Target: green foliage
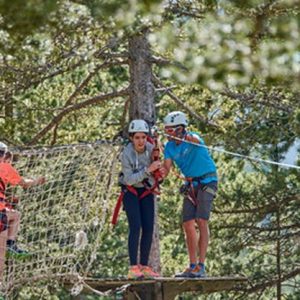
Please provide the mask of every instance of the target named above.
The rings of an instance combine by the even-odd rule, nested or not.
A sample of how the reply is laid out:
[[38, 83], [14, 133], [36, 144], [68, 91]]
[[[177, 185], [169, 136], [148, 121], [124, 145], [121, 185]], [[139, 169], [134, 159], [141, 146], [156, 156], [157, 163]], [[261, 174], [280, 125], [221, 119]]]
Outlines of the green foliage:
[[[292, 145], [299, 145], [300, 123], [299, 96], [299, 3], [295, 0], [268, 2], [258, 0], [238, 1], [69, 1], [57, 3], [50, 1], [39, 2], [31, 0], [21, 7], [19, 1], [0, 1], [0, 12], [2, 19], [0, 30], [0, 60], [1, 82], [0, 123], [1, 137], [12, 144], [25, 145], [56, 116], [62, 111], [71, 95], [89, 75], [95, 73], [84, 87], [67, 105], [74, 105], [98, 95], [102, 95], [128, 87], [131, 77], [127, 64], [128, 40], [132, 34], [140, 34], [147, 29], [149, 42], [156, 57], [162, 57], [170, 62], [153, 67], [153, 72], [162, 79], [166, 86], [176, 86], [172, 90], [191, 110], [217, 126], [209, 126], [202, 120], [190, 115], [190, 130], [200, 131], [208, 145], [248, 155], [282, 162]], [[219, 169], [220, 186], [211, 221], [211, 240], [207, 262], [210, 275], [242, 274], [250, 278], [252, 287], [261, 285], [262, 299], [269, 299], [276, 296], [276, 286], [264, 287], [264, 283], [277, 277], [276, 257], [280, 254], [282, 275], [292, 273], [300, 254], [296, 246], [299, 232], [299, 170], [284, 169], [240, 159], [224, 154], [212, 152]], [[114, 138], [124, 125], [126, 95], [98, 103], [65, 115], [59, 123], [36, 142], [43, 145], [70, 143]], [[170, 176], [163, 184], [159, 207], [161, 231], [161, 258], [164, 275], [169, 276], [183, 268], [187, 261], [184, 237], [180, 224], [181, 198], [177, 191], [181, 182]], [[117, 226], [113, 231], [108, 225], [101, 238], [104, 242], [99, 247], [93, 275], [101, 277], [125, 275], [127, 271], [127, 222], [123, 213]], [[157, 122], [159, 126], [168, 111], [182, 109], [165, 91], [159, 90], [156, 94]], [[257, 298], [248, 285], [237, 292], [210, 296], [206, 299]], [[295, 287], [299, 282], [299, 275], [282, 283], [282, 291], [287, 299], [297, 299], [298, 295]], [[109, 62], [113, 64], [97, 70], [98, 66]], [[294, 163], [299, 163], [299, 149], [295, 158]], [[111, 198], [111, 209], [116, 200]], [[277, 231], [278, 223], [282, 229]]]

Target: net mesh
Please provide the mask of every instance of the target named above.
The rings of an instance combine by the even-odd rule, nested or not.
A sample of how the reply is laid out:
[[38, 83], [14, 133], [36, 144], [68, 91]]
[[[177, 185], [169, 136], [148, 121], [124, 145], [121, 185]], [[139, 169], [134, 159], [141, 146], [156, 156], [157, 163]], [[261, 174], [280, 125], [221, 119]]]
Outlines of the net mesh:
[[21, 224], [17, 239], [18, 246], [27, 250], [30, 254], [18, 259], [12, 258], [7, 259], [2, 289], [7, 296], [13, 289], [43, 279], [75, 276], [82, 278], [88, 275], [96, 258], [97, 246], [100, 242], [101, 232], [104, 226], [108, 208], [108, 203], [117, 171], [116, 167], [117, 157], [120, 151], [120, 146], [104, 143], [76, 145], [43, 149], [33, 149], [20, 152], [14, 166], [24, 178], [34, 178], [44, 175], [47, 183], [24, 190], [20, 188], [13, 188], [12, 193], [20, 200], [16, 209], [21, 212]]

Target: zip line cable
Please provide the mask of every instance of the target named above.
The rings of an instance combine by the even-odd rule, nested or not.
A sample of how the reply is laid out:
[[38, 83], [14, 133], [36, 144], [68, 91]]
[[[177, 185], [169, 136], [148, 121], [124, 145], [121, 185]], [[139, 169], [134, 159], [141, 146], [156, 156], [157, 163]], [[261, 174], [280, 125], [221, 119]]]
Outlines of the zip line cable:
[[172, 136], [165, 133], [162, 133], [162, 135], [173, 139], [179, 141], [187, 143], [200, 147], [206, 148], [210, 150], [227, 154], [241, 158], [248, 159], [253, 161], [275, 165], [288, 168], [292, 168], [300, 170], [300, 166], [293, 165], [284, 163], [274, 162], [276, 161], [267, 160], [250, 156], [245, 155], [229, 151], [222, 149], [209, 146], [192, 142], [188, 141], [187, 140]]

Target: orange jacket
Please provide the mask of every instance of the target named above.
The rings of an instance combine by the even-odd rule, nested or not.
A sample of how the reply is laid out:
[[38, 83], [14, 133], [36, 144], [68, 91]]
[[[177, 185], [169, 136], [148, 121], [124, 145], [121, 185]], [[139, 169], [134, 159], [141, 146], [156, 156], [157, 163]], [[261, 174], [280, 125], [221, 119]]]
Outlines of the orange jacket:
[[[0, 162], [0, 198], [6, 199], [5, 198], [5, 189], [7, 185], [7, 184], [14, 185], [12, 186], [17, 185], [21, 182], [22, 178], [19, 174], [17, 170], [9, 163], [5, 162]], [[5, 207], [5, 203], [1, 202], [0, 203], [0, 210], [4, 209]]]

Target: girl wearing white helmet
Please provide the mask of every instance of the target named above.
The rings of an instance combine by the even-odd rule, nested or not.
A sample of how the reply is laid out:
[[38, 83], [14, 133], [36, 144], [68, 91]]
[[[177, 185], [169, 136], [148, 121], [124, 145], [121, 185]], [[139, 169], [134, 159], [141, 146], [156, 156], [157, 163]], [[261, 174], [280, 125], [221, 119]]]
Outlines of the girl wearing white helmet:
[[[127, 216], [129, 227], [128, 247], [130, 263], [128, 275], [128, 279], [149, 278], [160, 276], [156, 273], [148, 266], [148, 261], [151, 247], [154, 223], [154, 196], [152, 192], [148, 193], [145, 184], [153, 185], [154, 179], [151, 173], [162, 167], [160, 161], [153, 161], [151, 156], [154, 145], [146, 141], [149, 133], [149, 125], [143, 120], [138, 119], [130, 122], [128, 131], [131, 142], [124, 148], [121, 158], [122, 166], [122, 174], [120, 181], [122, 187], [123, 199], [123, 207]], [[140, 254], [140, 261], [138, 261], [138, 251]]]

